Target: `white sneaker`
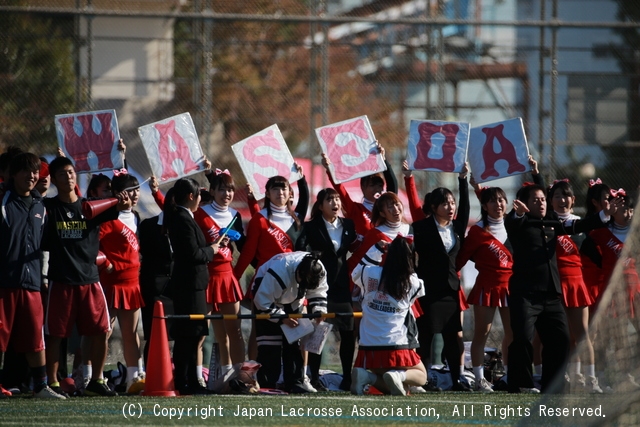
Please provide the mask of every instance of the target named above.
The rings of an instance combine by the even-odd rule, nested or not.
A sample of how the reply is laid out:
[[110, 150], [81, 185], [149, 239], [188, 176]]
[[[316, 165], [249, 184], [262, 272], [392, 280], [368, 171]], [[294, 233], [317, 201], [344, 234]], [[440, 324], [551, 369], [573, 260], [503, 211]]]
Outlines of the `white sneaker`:
[[317, 393], [317, 389], [311, 385], [311, 382], [308, 376], [306, 375], [305, 374], [303, 382], [304, 386], [305, 389], [312, 393]]
[[425, 394], [428, 392], [421, 386], [410, 386], [409, 388], [409, 392], [412, 394]]
[[201, 378], [198, 378], [198, 382], [201, 387], [206, 388], [207, 388], [207, 385], [205, 379], [203, 377], [199, 377]]
[[519, 387], [520, 393], [527, 394], [539, 394], [540, 392], [541, 391], [536, 388]]
[[38, 393], [34, 393], [34, 398], [56, 399], [66, 400], [66, 397], [59, 394], [52, 390], [49, 386], [45, 386], [45, 387], [41, 389]]
[[385, 383], [388, 387], [390, 391], [391, 395], [400, 396], [400, 395], [405, 396], [406, 392], [404, 384], [402, 380], [400, 372], [388, 371], [383, 374], [383, 379]]
[[601, 394], [604, 392], [603, 391], [599, 385], [598, 380], [595, 376], [589, 376], [585, 384], [585, 390], [589, 390], [589, 393], [596, 394]]
[[485, 378], [481, 378], [480, 380], [475, 382], [475, 386], [473, 390], [485, 393], [490, 393], [494, 391], [491, 385]]
[[355, 395], [364, 395], [364, 387], [369, 384], [370, 384], [369, 379], [369, 374], [367, 370], [363, 368], [354, 367], [352, 371], [351, 393]]

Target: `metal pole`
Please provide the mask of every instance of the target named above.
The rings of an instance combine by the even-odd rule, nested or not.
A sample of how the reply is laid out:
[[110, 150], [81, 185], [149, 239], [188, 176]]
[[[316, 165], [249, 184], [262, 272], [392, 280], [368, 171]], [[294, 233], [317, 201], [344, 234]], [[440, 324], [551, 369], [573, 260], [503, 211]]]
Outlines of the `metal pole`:
[[[546, 114], [544, 106], [544, 59], [546, 54], [545, 39], [545, 28], [540, 26], [539, 33], [539, 59], [538, 82], [538, 150], [539, 162], [543, 162], [544, 150], [544, 118]], [[540, 20], [546, 20], [546, 0], [540, 0]]]
[[[329, 27], [328, 23], [323, 22], [322, 26], [323, 42], [321, 48], [321, 86], [322, 90], [321, 97], [321, 110], [322, 126], [329, 124], [328, 112], [329, 108], [329, 64], [328, 47], [329, 41], [328, 39]], [[322, 16], [326, 15], [326, 0], [320, 0], [320, 12]]]
[[[192, 101], [197, 112], [194, 119], [194, 124], [199, 134], [202, 133], [203, 112], [202, 99], [202, 84], [201, 80], [202, 66], [202, 49], [203, 49], [201, 36], [203, 24], [201, 20], [192, 20], [192, 39], [198, 42], [193, 54], [193, 65], [192, 82], [193, 88]], [[198, 12], [200, 9], [200, 0], [194, 0], [193, 5], [194, 11]]]
[[[87, 89], [86, 110], [93, 110], [92, 87], [93, 82], [92, 73], [93, 42], [92, 27], [93, 15], [86, 15], [87, 23]], [[88, 0], [87, 5], [87, 9], [93, 10], [92, 0]]]
[[[556, 146], [557, 142], [556, 127], [556, 104], [557, 90], [558, 72], [557, 68], [558, 64], [557, 49], [557, 27], [552, 27], [551, 32], [551, 67], [550, 71], [551, 81], [550, 118], [551, 122], [550, 137], [550, 165], [549, 169], [550, 177], [555, 177], [557, 172], [556, 169]], [[556, 21], [558, 14], [558, 0], [553, 0], [552, 5], [552, 20]]]
[[[202, 37], [204, 62], [203, 95], [203, 116], [202, 131], [205, 141], [205, 155], [208, 156], [211, 150], [211, 138], [213, 118], [213, 100], [212, 89], [213, 67], [213, 59], [212, 54], [213, 46], [212, 37], [213, 21], [209, 19], [204, 20]], [[204, 12], [212, 12], [212, 7], [211, 0], [206, 0]]]
[[[82, 97], [82, 71], [80, 55], [82, 40], [80, 20], [80, 15], [74, 15], [74, 68], [76, 80], [75, 83], [75, 96], [76, 94], [75, 108], [81, 109]], [[80, 0], [76, 0], [76, 9], [80, 9]]]
[[[445, 87], [444, 64], [444, 46], [443, 27], [438, 27], [437, 32], [437, 51], [436, 76], [436, 82], [438, 94], [438, 102], [436, 112], [436, 118], [439, 120], [445, 120], [445, 111], [444, 107], [445, 101]], [[444, 0], [438, 0], [438, 15], [441, 16], [444, 14]]]
[[[315, 21], [310, 23], [310, 38], [311, 42], [310, 55], [310, 67], [309, 90], [309, 104], [310, 116], [309, 143], [310, 147], [315, 138], [316, 118], [317, 109], [316, 107], [317, 99], [317, 82], [318, 78], [317, 73], [317, 66], [318, 48], [315, 39], [318, 29], [318, 25]], [[310, 1], [310, 14], [315, 17], [317, 13], [316, 1]]]

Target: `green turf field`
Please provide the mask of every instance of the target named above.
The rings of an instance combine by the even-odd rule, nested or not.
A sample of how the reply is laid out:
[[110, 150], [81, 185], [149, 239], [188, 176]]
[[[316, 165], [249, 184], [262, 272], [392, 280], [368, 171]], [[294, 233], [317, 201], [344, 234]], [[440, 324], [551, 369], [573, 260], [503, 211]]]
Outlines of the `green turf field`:
[[[353, 396], [346, 393], [324, 393], [300, 396], [209, 396], [162, 398], [123, 396], [115, 398], [74, 398], [64, 401], [35, 400], [31, 398], [17, 397], [0, 400], [0, 425], [49, 425], [72, 426], [84, 425], [135, 426], [193, 425], [256, 426], [375, 425], [490, 426], [506, 426], [519, 424], [556, 426], [560, 424], [578, 426], [593, 424], [614, 425], [615, 415], [612, 409], [613, 397], [603, 396], [564, 396], [561, 404], [553, 407], [554, 397], [542, 398], [538, 395], [516, 395], [499, 392], [491, 394], [446, 392], [442, 393], [402, 397], [380, 396]], [[545, 405], [541, 412], [541, 404]]]

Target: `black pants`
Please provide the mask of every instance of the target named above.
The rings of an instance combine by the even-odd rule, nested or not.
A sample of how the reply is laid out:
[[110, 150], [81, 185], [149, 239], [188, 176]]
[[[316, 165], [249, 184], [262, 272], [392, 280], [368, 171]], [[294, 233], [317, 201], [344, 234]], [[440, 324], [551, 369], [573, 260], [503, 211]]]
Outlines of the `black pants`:
[[509, 347], [508, 391], [513, 392], [518, 392], [520, 387], [530, 388], [534, 386], [532, 369], [534, 328], [538, 333], [543, 346], [542, 353], [543, 369], [541, 382], [542, 386], [542, 392], [551, 393], [562, 392], [564, 384], [564, 376], [569, 355], [569, 332], [567, 319], [560, 295], [547, 293], [517, 294], [513, 292], [508, 298], [513, 335], [513, 340]]
[[298, 340], [294, 344], [289, 344], [284, 336], [280, 325], [269, 320], [256, 320], [256, 338], [258, 349], [257, 362], [262, 365], [258, 372], [257, 377], [259, 383], [261, 387], [270, 388], [275, 388], [281, 372], [281, 360], [283, 373], [285, 391], [290, 391], [293, 386], [301, 384], [304, 380], [303, 361]]
[[173, 351], [173, 358], [175, 369], [175, 385], [178, 390], [182, 391], [186, 389], [197, 389], [199, 386], [196, 369], [197, 361], [198, 344], [201, 337], [195, 336], [182, 336], [175, 339]]

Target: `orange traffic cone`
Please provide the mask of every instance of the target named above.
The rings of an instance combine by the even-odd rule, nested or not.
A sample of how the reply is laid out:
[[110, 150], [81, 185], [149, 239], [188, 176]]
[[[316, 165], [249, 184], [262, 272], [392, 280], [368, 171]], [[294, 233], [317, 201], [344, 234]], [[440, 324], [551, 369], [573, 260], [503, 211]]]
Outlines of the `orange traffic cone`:
[[171, 358], [169, 350], [168, 337], [164, 315], [164, 308], [161, 301], [155, 301], [154, 312], [149, 348], [147, 368], [147, 374], [145, 382], [145, 389], [141, 394], [145, 396], [152, 396], [173, 397], [179, 395], [175, 390]]
[[118, 203], [118, 198], [108, 198], [106, 199], [101, 199], [88, 201], [84, 201], [82, 205], [83, 214], [87, 219], [91, 219], [107, 210]]

